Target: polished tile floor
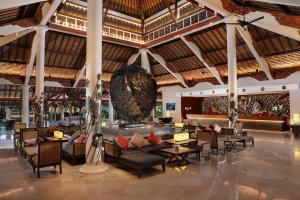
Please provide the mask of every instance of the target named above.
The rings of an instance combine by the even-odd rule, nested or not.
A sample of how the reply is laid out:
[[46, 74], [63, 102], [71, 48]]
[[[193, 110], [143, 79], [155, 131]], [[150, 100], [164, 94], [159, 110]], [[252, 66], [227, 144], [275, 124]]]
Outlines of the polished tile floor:
[[54, 173], [52, 167], [45, 170], [39, 179], [32, 173], [32, 169], [26, 160], [18, 158], [15, 151], [11, 149], [11, 136], [2, 134], [0, 144], [0, 199], [27, 199], [40, 200], [47, 199], [56, 200], [61, 199], [68, 200], [87, 199], [112, 200], [116, 199], [129, 200], [159, 199], [164, 200], [170, 199], [175, 200], [187, 199], [191, 200], [220, 199], [230, 200], [245, 199], [263, 200], [267, 199], [274, 200], [300, 200], [300, 141], [275, 134], [259, 133], [251, 133], [256, 139], [255, 147], [249, 147], [236, 153], [227, 152], [226, 156], [214, 156], [209, 160], [199, 162], [191, 158], [192, 164], [185, 168], [179, 168], [167, 167], [166, 173], [162, 173], [160, 167], [150, 170], [139, 180], [132, 170], [126, 171], [117, 166], [109, 165], [109, 171], [96, 175], [81, 175], [78, 171], [79, 166], [72, 166], [63, 161], [63, 174]]

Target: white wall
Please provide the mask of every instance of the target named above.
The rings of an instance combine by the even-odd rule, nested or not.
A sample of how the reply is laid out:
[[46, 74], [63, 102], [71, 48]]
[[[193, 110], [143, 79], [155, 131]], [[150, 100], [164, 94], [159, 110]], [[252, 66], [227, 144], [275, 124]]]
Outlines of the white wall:
[[[281, 85], [289, 84], [293, 84], [293, 89], [290, 92], [290, 106], [291, 118], [294, 113], [300, 113], [300, 92], [299, 88], [300, 82], [300, 71], [294, 73], [285, 79], [281, 79], [270, 81], [259, 81], [255, 79], [250, 77], [238, 79], [238, 88], [248, 88], [249, 92], [251, 89], [252, 91], [254, 86], [269, 88], [270, 91], [274, 90], [275, 91], [281, 88]], [[203, 90], [208, 91], [214, 90], [217, 91], [221, 91], [227, 89], [227, 85], [222, 86], [220, 85], [214, 85], [210, 83], [207, 82], [203, 83], [198, 83], [195, 87], [191, 88], [183, 88], [179, 86], [173, 86], [160, 88], [159, 91], [162, 91], [163, 113], [165, 117], [166, 112], [165, 107], [166, 109], [166, 103], [176, 102], [176, 110], [171, 112], [171, 116], [177, 121], [181, 121], [181, 93], [185, 94], [189, 94], [190, 92], [203, 91]], [[258, 90], [254, 90], [256, 94], [263, 93]], [[215, 96], [219, 93], [217, 92], [213, 95], [211, 92], [210, 96]], [[295, 85], [298, 87], [294, 87]]]

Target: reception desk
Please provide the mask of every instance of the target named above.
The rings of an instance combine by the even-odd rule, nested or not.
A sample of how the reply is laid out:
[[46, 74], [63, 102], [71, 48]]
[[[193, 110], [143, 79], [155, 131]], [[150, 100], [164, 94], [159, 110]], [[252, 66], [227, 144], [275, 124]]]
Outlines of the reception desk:
[[[264, 130], [273, 131], [280, 131], [282, 130], [282, 126], [283, 120], [273, 117], [256, 117], [258, 116], [252, 117], [240, 116], [238, 121], [243, 123], [243, 128], [246, 129]], [[221, 126], [228, 126], [229, 120], [228, 121], [228, 116], [224, 115], [211, 115], [191, 114], [187, 114], [187, 118], [190, 122], [192, 120], [196, 120], [202, 125], [204, 125], [217, 124]]]

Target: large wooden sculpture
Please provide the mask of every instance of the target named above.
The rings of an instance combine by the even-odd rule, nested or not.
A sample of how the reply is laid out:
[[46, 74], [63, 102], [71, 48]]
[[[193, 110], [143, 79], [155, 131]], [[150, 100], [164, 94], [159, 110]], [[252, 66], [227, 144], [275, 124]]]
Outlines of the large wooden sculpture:
[[114, 109], [120, 114], [129, 122], [140, 122], [149, 116], [156, 103], [157, 87], [155, 80], [143, 69], [139, 66], [135, 65], [130, 65], [123, 68], [114, 73], [111, 79], [110, 84], [110, 91], [111, 99]]

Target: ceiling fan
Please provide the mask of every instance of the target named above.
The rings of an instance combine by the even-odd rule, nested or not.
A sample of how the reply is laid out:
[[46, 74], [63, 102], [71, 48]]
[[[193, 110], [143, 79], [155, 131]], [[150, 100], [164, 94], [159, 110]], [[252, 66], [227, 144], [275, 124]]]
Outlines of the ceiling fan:
[[264, 16], [259, 17], [249, 21], [246, 20], [246, 8], [248, 0], [233, 0], [235, 3], [243, 7], [243, 20], [238, 20], [238, 22], [236, 23], [231, 23], [233, 24], [240, 25], [246, 30], [248, 30], [248, 26], [253, 23], [261, 20], [264, 19]]

